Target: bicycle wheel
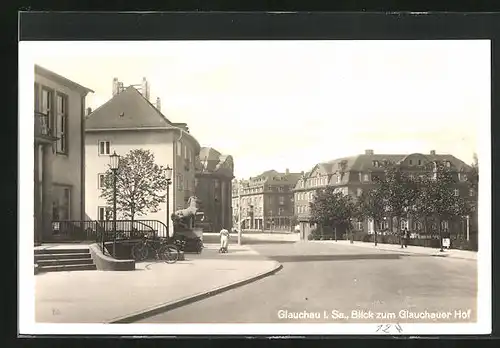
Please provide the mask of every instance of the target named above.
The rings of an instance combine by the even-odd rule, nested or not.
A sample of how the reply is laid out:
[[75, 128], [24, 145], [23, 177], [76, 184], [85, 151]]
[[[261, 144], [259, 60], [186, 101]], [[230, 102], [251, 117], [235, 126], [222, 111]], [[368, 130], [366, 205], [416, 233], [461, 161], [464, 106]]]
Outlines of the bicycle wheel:
[[172, 264], [178, 261], [179, 256], [179, 252], [177, 247], [174, 245], [164, 245], [166, 246], [162, 246], [158, 253], [160, 257], [160, 259], [167, 263]]
[[133, 246], [131, 252], [132, 258], [136, 261], [142, 261], [146, 259], [148, 255], [148, 250], [147, 246], [142, 243], [138, 243]]

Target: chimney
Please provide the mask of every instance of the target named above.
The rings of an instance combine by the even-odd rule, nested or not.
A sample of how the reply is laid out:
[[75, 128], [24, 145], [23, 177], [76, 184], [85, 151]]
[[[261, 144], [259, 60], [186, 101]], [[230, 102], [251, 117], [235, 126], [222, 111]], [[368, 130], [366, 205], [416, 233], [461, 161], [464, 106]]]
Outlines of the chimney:
[[119, 92], [119, 85], [118, 78], [114, 77], [116, 78], [113, 78], [113, 82], [112, 95], [114, 96], [118, 94]]
[[146, 78], [147, 77], [143, 77], [142, 81], [142, 85], [141, 90], [144, 97], [146, 99], [149, 101], [149, 84]]
[[287, 167], [285, 172], [287, 176], [289, 173], [289, 168], [288, 169]]
[[430, 153], [430, 155], [436, 155], [436, 151], [435, 150], [431, 150]]
[[90, 115], [92, 112], [92, 108], [91, 107], [87, 107], [86, 112], [87, 110], [86, 115]]
[[374, 151], [370, 149], [366, 150], [365, 149], [365, 154], [368, 155], [374, 155]]
[[157, 97], [156, 100], [156, 107], [160, 112], [161, 110], [161, 101], [159, 97]]

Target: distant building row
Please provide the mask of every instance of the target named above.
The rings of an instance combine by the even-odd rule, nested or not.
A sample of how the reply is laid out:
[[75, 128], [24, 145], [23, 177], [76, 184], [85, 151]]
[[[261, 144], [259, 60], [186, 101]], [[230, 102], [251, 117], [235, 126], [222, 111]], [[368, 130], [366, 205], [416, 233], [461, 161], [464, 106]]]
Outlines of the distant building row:
[[[339, 191], [356, 197], [361, 195], [363, 191], [372, 188], [376, 177], [382, 177], [384, 173], [384, 164], [390, 161], [397, 164], [405, 171], [415, 175], [422, 171], [429, 162], [442, 161], [456, 176], [458, 183], [454, 190], [455, 194], [470, 197], [475, 194], [473, 190], [469, 190], [469, 186], [466, 180], [471, 167], [455, 157], [447, 154], [436, 154], [435, 150], [427, 154], [416, 153], [410, 154], [377, 154], [372, 150], [366, 150], [364, 154], [350, 157], [341, 158], [315, 165], [309, 172], [303, 174], [297, 182], [294, 192], [295, 211], [300, 227], [301, 239], [307, 239], [313, 228], [310, 223], [310, 204], [313, 200], [314, 191], [319, 188], [327, 186], [334, 186]], [[390, 219], [385, 219], [376, 230], [390, 230], [394, 231], [406, 227], [411, 232], [421, 232], [423, 228], [421, 221], [409, 219], [401, 221], [401, 226], [396, 226]], [[463, 231], [471, 226], [465, 226], [465, 220], [445, 221], [443, 227], [455, 231]], [[356, 222], [355, 230], [373, 234], [374, 228], [374, 222], [370, 220]], [[477, 232], [477, 228], [473, 229], [472, 233]], [[471, 224], [477, 226], [477, 221]]]
[[[317, 189], [331, 185], [344, 194], [359, 197], [364, 191], [373, 187], [375, 178], [383, 176], [385, 164], [389, 162], [398, 164], [405, 172], [416, 174], [422, 171], [429, 162], [442, 161], [456, 176], [458, 183], [454, 191], [456, 195], [468, 196], [474, 199], [474, 191], [469, 189], [467, 182], [467, 174], [472, 168], [456, 157], [446, 154], [436, 154], [435, 150], [427, 154], [416, 153], [410, 154], [375, 154], [373, 150], [366, 150], [364, 154], [337, 159], [330, 161], [316, 164], [310, 171], [298, 173], [279, 173], [273, 170], [265, 172], [255, 177], [241, 181], [234, 180], [232, 194], [233, 226], [238, 226], [241, 205], [241, 213], [242, 229], [247, 230], [289, 230], [294, 229], [297, 222], [300, 229], [301, 239], [307, 239], [312, 230], [317, 227], [310, 224], [310, 205], [313, 201], [314, 193]], [[470, 234], [477, 233], [477, 219], [473, 216], [467, 227], [465, 220], [445, 221], [443, 227], [463, 232], [467, 229], [471, 229]], [[407, 221], [403, 219], [399, 228], [408, 228], [410, 232], [421, 232], [423, 228], [421, 221], [411, 219]], [[368, 233], [374, 233], [374, 221], [367, 220], [355, 222], [355, 230]], [[398, 230], [398, 226], [387, 218], [377, 226], [377, 230]]]

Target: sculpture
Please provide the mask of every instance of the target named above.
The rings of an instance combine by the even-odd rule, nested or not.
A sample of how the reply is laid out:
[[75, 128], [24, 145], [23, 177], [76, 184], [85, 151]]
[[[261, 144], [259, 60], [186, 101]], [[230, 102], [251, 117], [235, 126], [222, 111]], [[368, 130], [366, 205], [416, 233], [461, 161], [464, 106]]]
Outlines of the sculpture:
[[187, 200], [188, 207], [184, 209], [178, 210], [171, 215], [171, 219], [173, 223], [174, 231], [187, 230], [192, 230], [194, 227], [195, 218], [200, 206], [200, 200], [196, 196], [192, 196]]

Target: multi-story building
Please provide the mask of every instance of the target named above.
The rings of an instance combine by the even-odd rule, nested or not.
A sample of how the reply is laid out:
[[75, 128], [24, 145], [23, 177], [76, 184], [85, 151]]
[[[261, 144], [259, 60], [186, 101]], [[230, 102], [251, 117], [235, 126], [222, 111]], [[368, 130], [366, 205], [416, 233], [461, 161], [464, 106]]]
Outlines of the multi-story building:
[[[406, 154], [376, 154], [371, 150], [366, 150], [364, 154], [339, 159], [315, 165], [312, 170], [302, 175], [294, 190], [295, 200], [295, 209], [300, 228], [301, 239], [306, 239], [314, 227], [309, 223], [310, 213], [310, 205], [313, 201], [314, 192], [321, 187], [333, 186], [339, 191], [353, 196], [358, 197], [366, 190], [375, 186], [375, 177], [382, 177], [384, 173], [384, 164], [391, 162], [395, 163], [411, 175], [417, 175], [423, 171], [430, 162], [443, 162], [456, 176], [458, 184], [454, 190], [455, 194], [470, 197], [474, 196], [474, 191], [469, 189], [466, 179], [470, 166], [450, 154], [437, 154], [434, 150], [426, 155], [420, 153]], [[402, 219], [400, 228], [407, 228], [411, 232], [421, 231], [423, 227], [421, 221], [409, 219]], [[370, 233], [374, 233], [374, 221], [368, 220], [356, 222], [355, 230]], [[398, 227], [393, 220], [386, 218], [377, 227], [377, 231], [388, 230], [397, 231]], [[443, 228], [463, 229], [467, 228], [462, 221], [445, 221]]]
[[160, 100], [156, 99], [156, 106], [149, 101], [149, 85], [144, 78], [140, 89], [135, 86], [124, 87], [118, 79], [113, 79], [113, 95], [111, 99], [93, 112], [89, 109], [86, 119], [85, 135], [86, 163], [85, 175], [86, 181], [86, 211], [89, 218], [93, 220], [106, 220], [106, 213], [110, 208], [100, 196], [102, 182], [109, 163], [109, 156], [114, 153], [123, 156], [133, 149], [141, 149], [149, 150], [154, 154], [156, 163], [165, 167], [168, 166], [173, 169], [169, 200], [161, 205], [157, 212], [152, 212], [139, 218], [166, 222], [166, 204], [169, 204], [170, 214], [179, 209], [185, 208], [188, 198], [195, 195], [195, 172], [194, 159], [199, 154], [200, 146], [197, 140], [190, 134], [187, 126], [183, 123], [173, 123], [164, 116], [161, 111]]
[[85, 101], [87, 94], [93, 91], [36, 64], [35, 69], [34, 98], [34, 215], [35, 237], [37, 242], [58, 238], [58, 234], [53, 234], [52, 221], [75, 220], [85, 220], [85, 200], [84, 196], [85, 188], [85, 158], [84, 135]]
[[241, 215], [242, 229], [251, 230], [290, 230], [294, 215], [293, 190], [301, 173], [290, 173], [288, 168], [285, 173], [280, 173], [274, 170], [267, 171], [257, 176], [247, 180], [237, 181], [233, 181], [233, 190], [232, 194], [233, 200], [233, 226], [238, 226], [239, 211], [241, 203]]
[[202, 147], [199, 154], [196, 160], [195, 189], [196, 196], [201, 200], [202, 210], [204, 214], [204, 219], [203, 223], [204, 231], [219, 231], [223, 228], [230, 229], [232, 225], [231, 204], [232, 180], [234, 177], [234, 165], [232, 156], [228, 155], [223, 155], [213, 148], [207, 147]]

